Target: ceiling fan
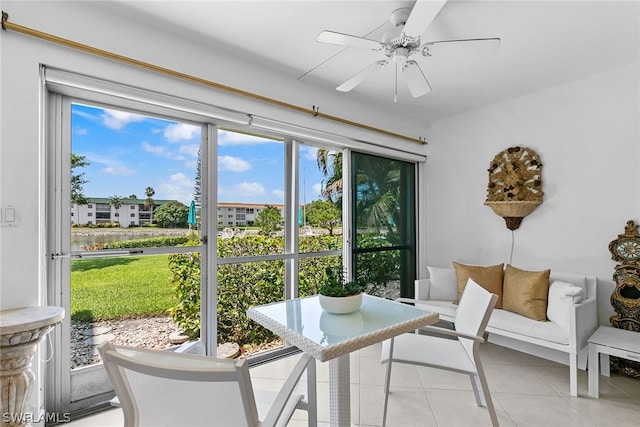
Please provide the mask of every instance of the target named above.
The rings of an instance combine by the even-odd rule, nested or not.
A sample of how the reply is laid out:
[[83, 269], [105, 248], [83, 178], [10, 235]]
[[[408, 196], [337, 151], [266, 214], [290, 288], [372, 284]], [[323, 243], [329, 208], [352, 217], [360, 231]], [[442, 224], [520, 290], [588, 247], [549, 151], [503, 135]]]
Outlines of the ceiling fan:
[[483, 42], [500, 43], [500, 38], [482, 38], [436, 41], [422, 43], [420, 38], [447, 1], [435, 1], [417, 0], [413, 8], [400, 8], [391, 13], [389, 20], [392, 25], [392, 29], [386, 33], [381, 41], [326, 30], [321, 32], [315, 39], [319, 42], [378, 51], [383, 54], [384, 58], [373, 63], [337, 87], [337, 91], [348, 92], [369, 78], [392, 62], [396, 65], [395, 94], [393, 102], [397, 102], [398, 70], [402, 73], [411, 93], [414, 98], [426, 95], [432, 89], [418, 63], [411, 57], [415, 55], [427, 57], [431, 56], [430, 48], [437, 44], [469, 42]]

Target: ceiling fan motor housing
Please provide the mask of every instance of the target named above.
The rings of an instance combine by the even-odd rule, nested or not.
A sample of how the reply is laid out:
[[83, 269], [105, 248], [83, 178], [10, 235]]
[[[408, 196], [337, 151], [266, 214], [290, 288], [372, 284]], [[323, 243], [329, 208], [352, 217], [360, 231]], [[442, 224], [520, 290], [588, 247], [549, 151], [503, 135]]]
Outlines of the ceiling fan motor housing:
[[399, 48], [405, 48], [408, 50], [407, 55], [400, 55], [405, 57], [413, 53], [415, 49], [419, 48], [420, 44], [420, 37], [408, 37], [403, 34], [404, 27], [412, 9], [404, 8], [400, 8], [391, 13], [389, 20], [393, 26], [384, 36], [382, 42], [384, 45], [386, 57], [396, 57], [395, 51]]

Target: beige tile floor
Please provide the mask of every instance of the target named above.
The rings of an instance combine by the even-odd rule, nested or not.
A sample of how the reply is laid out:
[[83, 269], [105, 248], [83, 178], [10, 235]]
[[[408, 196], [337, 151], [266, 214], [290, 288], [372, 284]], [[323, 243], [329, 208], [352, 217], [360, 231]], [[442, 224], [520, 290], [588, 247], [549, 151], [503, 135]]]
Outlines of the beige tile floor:
[[[588, 397], [587, 371], [579, 371], [578, 397], [569, 397], [568, 392], [569, 371], [565, 366], [491, 344], [482, 344], [481, 355], [501, 426], [582, 426], [640, 426], [640, 380], [614, 374], [610, 378], [600, 377], [600, 399]], [[487, 410], [476, 406], [468, 377], [464, 375], [435, 369], [396, 364], [393, 369], [387, 426], [467, 426], [480, 427], [491, 424]], [[380, 345], [375, 345], [351, 354], [351, 401], [353, 426], [380, 426], [382, 421], [384, 366], [379, 363]], [[280, 386], [295, 362], [295, 356], [287, 359], [252, 368], [251, 372], [254, 388], [271, 388]], [[318, 412], [321, 425], [328, 425], [329, 413], [328, 363], [318, 363]], [[122, 426], [122, 415], [120, 409], [111, 409], [98, 414], [73, 421], [70, 427], [99, 427]], [[298, 411], [288, 426], [306, 426], [305, 413]]]

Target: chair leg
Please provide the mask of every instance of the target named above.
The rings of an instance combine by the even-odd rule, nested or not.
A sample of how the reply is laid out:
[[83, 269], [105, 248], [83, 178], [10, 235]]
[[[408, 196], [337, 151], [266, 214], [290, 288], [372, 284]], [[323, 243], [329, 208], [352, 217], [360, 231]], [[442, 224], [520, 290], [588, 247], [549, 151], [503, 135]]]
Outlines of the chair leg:
[[493, 426], [498, 427], [499, 425], [498, 419], [495, 410], [486, 378], [480, 359], [479, 353], [479, 349], [474, 349], [474, 359], [476, 367], [477, 373], [477, 378], [480, 384], [483, 396], [486, 403], [486, 406], [489, 412], [490, 418]]
[[386, 427], [386, 422], [388, 405], [388, 401], [390, 382], [391, 371], [393, 354], [394, 338], [391, 338], [390, 340], [388, 360], [387, 361], [387, 366], [385, 378], [384, 393], [384, 403], [383, 414], [382, 427]]
[[486, 401], [484, 397], [484, 394], [482, 390], [482, 386], [479, 381], [478, 374], [469, 374], [470, 379], [475, 398], [478, 406], [482, 407], [486, 407]]

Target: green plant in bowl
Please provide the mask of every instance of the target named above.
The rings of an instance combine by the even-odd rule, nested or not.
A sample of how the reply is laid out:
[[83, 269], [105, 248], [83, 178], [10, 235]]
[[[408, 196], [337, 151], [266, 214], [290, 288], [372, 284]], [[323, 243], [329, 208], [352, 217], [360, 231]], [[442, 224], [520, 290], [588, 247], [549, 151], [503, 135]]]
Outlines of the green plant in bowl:
[[357, 280], [352, 281], [347, 279], [346, 272], [334, 267], [328, 267], [326, 270], [327, 279], [318, 290], [318, 294], [331, 297], [345, 297], [358, 294], [364, 291], [364, 286], [361, 281]]

